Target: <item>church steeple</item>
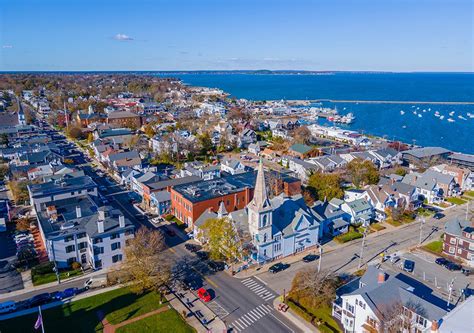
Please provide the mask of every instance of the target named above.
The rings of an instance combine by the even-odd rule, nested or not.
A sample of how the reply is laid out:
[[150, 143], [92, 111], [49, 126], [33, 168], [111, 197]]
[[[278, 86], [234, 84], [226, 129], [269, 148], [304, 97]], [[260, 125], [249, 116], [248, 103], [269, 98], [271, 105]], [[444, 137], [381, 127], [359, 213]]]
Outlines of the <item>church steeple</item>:
[[218, 218], [222, 218], [227, 215], [228, 215], [228, 213], [225, 208], [224, 202], [222, 201], [221, 200], [219, 207], [217, 214], [218, 214]]
[[266, 209], [271, 206], [267, 193], [262, 159], [260, 159], [259, 163], [258, 168], [255, 187], [254, 191], [254, 195], [252, 200], [249, 205], [256, 210]]

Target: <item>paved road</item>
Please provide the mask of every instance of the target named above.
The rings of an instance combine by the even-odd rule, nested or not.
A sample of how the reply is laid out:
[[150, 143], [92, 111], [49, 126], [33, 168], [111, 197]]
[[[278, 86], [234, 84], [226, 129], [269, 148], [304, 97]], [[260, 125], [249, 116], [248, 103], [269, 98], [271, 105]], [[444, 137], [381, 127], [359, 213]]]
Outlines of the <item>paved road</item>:
[[[362, 261], [364, 265], [379, 258], [379, 254], [387, 251], [388, 254], [415, 246], [419, 243], [420, 227], [420, 222], [414, 222], [409, 225], [384, 234], [372, 235], [367, 238]], [[328, 253], [323, 253], [321, 268], [323, 270], [328, 270], [339, 274], [354, 271], [358, 267], [362, 241], [358, 240]], [[271, 274], [266, 271], [257, 275], [267, 283], [272, 289], [281, 294], [290, 288], [292, 279], [297, 271], [305, 267], [318, 265], [317, 261], [310, 263], [297, 262], [285, 271], [275, 274]], [[436, 220], [432, 218], [426, 220], [426, 224], [423, 227], [423, 232], [422, 237], [425, 242], [438, 239], [443, 232], [445, 222], [448, 218], [457, 217], [464, 218], [465, 212], [465, 206], [451, 208], [453, 209], [446, 211], [446, 217], [440, 220]]]

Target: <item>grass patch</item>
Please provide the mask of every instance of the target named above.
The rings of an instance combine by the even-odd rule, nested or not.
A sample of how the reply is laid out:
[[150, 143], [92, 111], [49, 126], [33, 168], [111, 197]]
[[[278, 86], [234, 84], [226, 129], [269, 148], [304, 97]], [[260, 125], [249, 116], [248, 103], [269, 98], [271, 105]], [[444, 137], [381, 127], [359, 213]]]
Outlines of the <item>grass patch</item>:
[[[68, 331], [69, 333], [74, 332], [102, 332], [103, 327], [101, 321], [102, 316], [106, 316], [109, 321], [115, 323], [138, 316], [144, 313], [157, 309], [162, 306], [159, 303], [160, 296], [154, 292], [151, 292], [140, 295], [136, 295], [130, 292], [127, 287], [118, 289], [80, 300], [54, 308], [43, 310], [43, 320], [47, 333]], [[13, 318], [8, 320], [0, 321], [0, 332], [32, 332], [38, 314], [36, 312], [28, 315]]]
[[125, 333], [148, 332], [163, 332], [184, 333], [188, 333], [197, 332], [191, 327], [190, 327], [174, 309], [170, 309], [170, 310], [150, 316], [138, 321], [119, 328], [115, 331], [118, 333]]
[[403, 223], [399, 221], [396, 221], [391, 218], [387, 218], [386, 221], [389, 224], [396, 227], [401, 226]]
[[420, 207], [422, 208], [417, 209], [416, 213], [420, 216], [427, 217], [434, 215], [434, 212], [427, 209]]
[[446, 201], [453, 204], [460, 205], [464, 204], [468, 201], [466, 201], [460, 198], [454, 197], [449, 197], [451, 198], [447, 198]]
[[386, 227], [378, 223], [373, 223], [375, 224], [371, 224], [370, 227], [373, 231], [380, 231], [386, 229]]
[[470, 190], [472, 191], [465, 191], [464, 194], [465, 195], [470, 197], [474, 197], [474, 190]]
[[441, 240], [435, 240], [437, 241], [433, 241], [423, 246], [422, 248], [427, 251], [430, 252], [438, 254], [441, 254], [443, 249], [443, 241]]
[[[294, 302], [290, 298], [285, 302], [290, 308], [305, 320], [311, 323], [316, 326], [320, 332], [327, 333], [337, 333], [342, 332], [337, 323], [331, 315], [332, 310], [330, 306], [325, 305], [321, 305], [316, 309], [305, 309], [300, 305]], [[320, 325], [316, 324], [320, 321]]]
[[[34, 286], [36, 286], [40, 285], [57, 281], [56, 273], [54, 272], [50, 272], [52, 273], [48, 273], [39, 275], [33, 275], [32, 273], [32, 282]], [[77, 276], [81, 275], [84, 273], [80, 269], [76, 270], [64, 271], [60, 272], [60, 279], [61, 281]]]
[[339, 235], [334, 238], [336, 242], [340, 243], [340, 244], [348, 242], [353, 240], [358, 239], [363, 237], [362, 233], [361, 233], [357, 231], [351, 226], [348, 232], [344, 234], [340, 235]]

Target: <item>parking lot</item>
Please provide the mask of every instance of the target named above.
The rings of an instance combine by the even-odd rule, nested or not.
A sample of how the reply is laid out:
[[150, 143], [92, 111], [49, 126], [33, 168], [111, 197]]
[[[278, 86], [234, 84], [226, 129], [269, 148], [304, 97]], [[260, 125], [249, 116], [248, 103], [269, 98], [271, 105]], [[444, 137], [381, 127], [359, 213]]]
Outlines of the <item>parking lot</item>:
[[21, 274], [16, 271], [10, 264], [15, 259], [16, 247], [14, 242], [9, 231], [0, 233], [0, 293], [7, 293], [16, 290], [23, 289], [23, 284]]
[[405, 274], [409, 274], [418, 280], [423, 282], [440, 294], [447, 298], [449, 294], [449, 289], [452, 282], [453, 287], [452, 292], [452, 300], [456, 300], [461, 294], [461, 289], [474, 289], [474, 275], [466, 276], [459, 271], [450, 271], [444, 267], [435, 263], [436, 256], [420, 250], [410, 253], [400, 253], [401, 258], [402, 259], [395, 263], [388, 261], [384, 262], [382, 266], [390, 269], [394, 269], [397, 271], [402, 271], [402, 266], [405, 259], [411, 260], [415, 263], [413, 272], [409, 273], [405, 272]]

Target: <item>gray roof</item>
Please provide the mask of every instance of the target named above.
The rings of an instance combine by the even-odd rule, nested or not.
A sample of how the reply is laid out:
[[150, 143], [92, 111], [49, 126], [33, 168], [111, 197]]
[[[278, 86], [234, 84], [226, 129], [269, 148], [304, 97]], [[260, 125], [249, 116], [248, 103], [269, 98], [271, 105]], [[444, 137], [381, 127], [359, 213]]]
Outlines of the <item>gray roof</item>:
[[96, 183], [88, 176], [81, 176], [83, 177], [64, 178], [60, 180], [52, 181], [39, 184], [29, 184], [28, 188], [33, 197], [33, 198], [40, 197], [50, 196], [62, 193], [95, 188], [97, 187]]
[[120, 160], [128, 159], [132, 159], [139, 158], [139, 154], [138, 151], [132, 150], [133, 151], [123, 152], [119, 152], [114, 154], [110, 154], [109, 156], [109, 160], [112, 162]]
[[455, 308], [444, 317], [439, 328], [439, 333], [455, 333], [462, 332], [470, 328], [472, 332], [474, 325], [474, 318], [473, 314], [474, 310], [474, 297], [470, 297]]
[[409, 150], [403, 151], [403, 155], [411, 155], [417, 158], [429, 158], [429, 157], [448, 153], [451, 151], [441, 147], [424, 147], [422, 148], [417, 148]]
[[449, 158], [455, 160], [457, 160], [467, 162], [474, 163], [474, 155], [457, 153], [453, 153]]
[[170, 187], [181, 185], [188, 184], [200, 181], [203, 180], [199, 177], [197, 176], [191, 176], [187, 177], [177, 178], [145, 184], [153, 190], [161, 190]]
[[160, 191], [152, 193], [151, 196], [155, 198], [156, 201], [161, 202], [170, 201], [171, 199], [171, 193], [165, 190], [161, 191]]
[[[360, 280], [361, 288], [344, 295], [361, 295], [369, 306], [377, 315], [384, 312], [387, 308], [400, 302], [405, 306], [409, 307], [423, 317], [429, 320], [439, 320], [447, 313], [446, 306], [446, 302], [434, 295], [432, 290], [418, 281], [408, 276], [401, 273], [396, 275], [393, 275], [371, 266]], [[379, 273], [385, 274], [385, 282], [379, 283], [377, 278]]]
[[462, 232], [464, 231], [469, 233], [473, 233], [474, 232], [474, 228], [469, 220], [455, 218], [450, 220], [445, 224], [445, 232], [451, 235], [458, 236], [458, 237], [462, 236]]
[[361, 199], [357, 199], [353, 201], [345, 203], [355, 212], [360, 212], [366, 210], [373, 208], [372, 207], [368, 201], [366, 199], [362, 198]]
[[454, 181], [454, 176], [448, 174], [444, 174], [431, 169], [427, 169], [422, 175], [424, 177], [436, 179], [437, 183], [444, 184], [449, 184]]

